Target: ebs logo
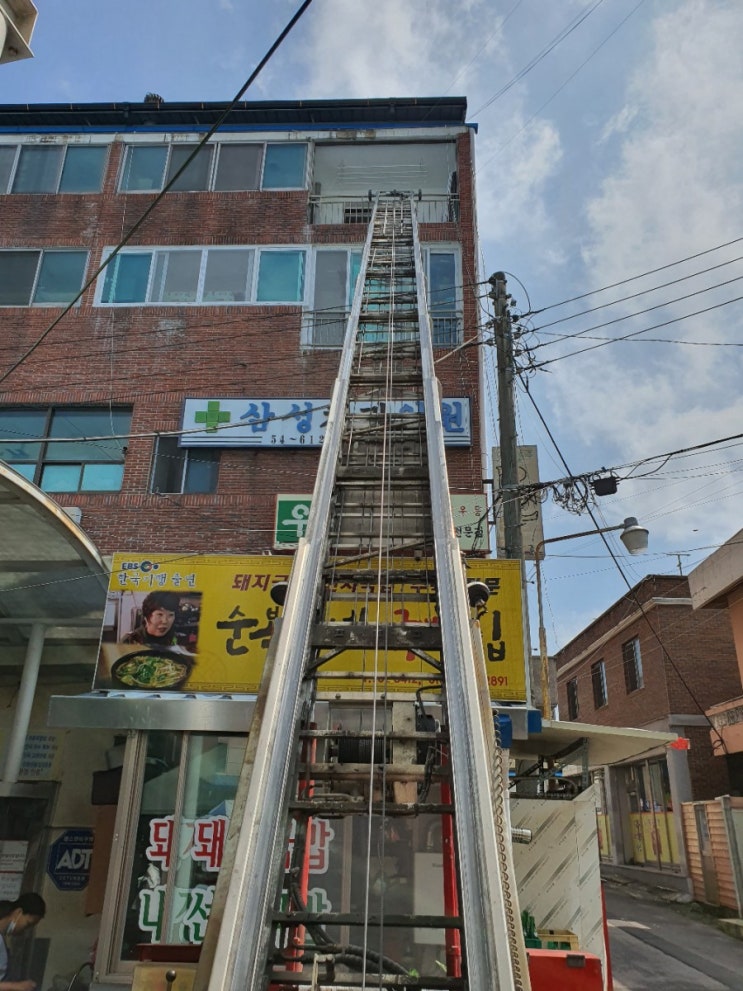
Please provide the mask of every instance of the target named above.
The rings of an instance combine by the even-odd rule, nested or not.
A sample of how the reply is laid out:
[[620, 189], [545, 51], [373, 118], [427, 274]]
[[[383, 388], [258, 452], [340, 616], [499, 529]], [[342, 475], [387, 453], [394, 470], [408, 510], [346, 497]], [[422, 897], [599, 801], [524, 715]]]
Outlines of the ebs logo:
[[158, 570], [160, 565], [147, 560], [140, 562], [122, 562], [122, 570], [139, 570], [145, 573]]

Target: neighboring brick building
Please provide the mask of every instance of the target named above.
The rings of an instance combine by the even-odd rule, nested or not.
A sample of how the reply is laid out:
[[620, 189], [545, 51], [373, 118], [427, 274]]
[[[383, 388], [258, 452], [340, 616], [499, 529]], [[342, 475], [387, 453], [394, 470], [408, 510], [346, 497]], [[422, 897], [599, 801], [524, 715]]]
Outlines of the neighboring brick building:
[[735, 643], [738, 666], [738, 674], [729, 697], [717, 697], [707, 712], [711, 722], [710, 737], [714, 753], [726, 763], [733, 788], [738, 795], [743, 793], [743, 531], [739, 531], [698, 566], [688, 576], [694, 610], [705, 610], [699, 613], [701, 618], [716, 614], [724, 625], [723, 615], [729, 618]]
[[630, 863], [672, 869], [684, 864], [679, 819], [672, 815], [682, 801], [701, 800], [729, 793], [731, 785], [724, 763], [714, 760], [706, 709], [740, 691], [740, 679], [729, 618], [724, 611], [697, 612], [692, 609], [688, 580], [681, 576], [650, 574], [554, 655], [561, 719], [604, 725], [671, 731], [690, 741], [690, 750], [652, 753], [643, 760], [603, 771], [605, 826], [602, 853], [619, 864]]

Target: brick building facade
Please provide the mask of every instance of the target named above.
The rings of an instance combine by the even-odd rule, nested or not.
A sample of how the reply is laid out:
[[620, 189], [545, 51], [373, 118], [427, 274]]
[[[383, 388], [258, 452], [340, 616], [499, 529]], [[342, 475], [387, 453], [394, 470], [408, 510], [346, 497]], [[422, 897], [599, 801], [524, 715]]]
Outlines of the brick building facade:
[[[290, 551], [276, 545], [276, 495], [312, 493], [318, 463], [323, 412], [336, 378], [342, 338], [370, 213], [370, 192], [409, 191], [416, 195], [428, 295], [448, 437], [447, 462], [451, 494], [484, 500], [480, 348], [458, 346], [477, 337], [480, 316], [473, 166], [474, 131], [461, 98], [239, 104], [189, 164], [188, 158], [225, 109], [225, 105], [147, 103], [105, 105], [0, 107], [0, 301], [4, 330], [0, 353], [0, 459], [66, 509], [102, 554], [251, 555]], [[26, 760], [16, 781], [2, 781], [3, 839], [29, 846], [19, 883], [44, 893], [50, 939], [39, 933], [27, 971], [42, 987], [77, 968], [97, 944], [95, 979], [121, 986], [131, 981], [136, 944], [146, 937], [137, 925], [137, 893], [148, 834], [140, 819], [140, 799], [155, 815], [149, 771], [155, 764], [169, 783], [195, 776], [236, 783], [252, 702], [226, 694], [196, 703], [138, 696], [117, 709], [122, 692], [91, 692], [105, 593], [98, 614], [44, 628], [33, 709], [12, 733], [35, 740], [45, 756], [32, 782]], [[28, 666], [29, 622], [1, 626], [0, 702], [13, 714], [21, 673]], [[61, 888], [48, 869], [47, 850], [72, 827], [94, 869], [74, 887]], [[74, 717], [54, 719], [55, 702], [84, 702]], [[224, 419], [226, 404], [242, 403], [230, 424]], [[173, 798], [158, 821], [173, 820]], [[126, 239], [106, 268], [103, 262]]]
[[[220, 106], [151, 104], [102, 106], [0, 108], [0, 181], [4, 220], [0, 238], [0, 297], [6, 330], [0, 373], [0, 456], [52, 494], [62, 506], [80, 509], [83, 527], [103, 551], [260, 553], [272, 550], [276, 492], [311, 492], [319, 450], [281, 447], [177, 449], [185, 397], [309, 398], [330, 396], [340, 352], [312, 331], [312, 315], [330, 302], [347, 309], [331, 282], [320, 289], [318, 280], [343, 254], [360, 252], [366, 235], [367, 187], [422, 189], [421, 239], [430, 251], [432, 286], [447, 311], [446, 346], [471, 338], [478, 322], [471, 128], [465, 125], [464, 100], [444, 99], [241, 105], [131, 237], [118, 258], [84, 292], [78, 303], [49, 331], [62, 303], [77, 291], [138, 222], [164, 184], [224, 108]], [[117, 412], [114, 436], [129, 435], [103, 457], [123, 466], [123, 473], [109, 470], [101, 487], [63, 471], [64, 452], [19, 451], [12, 438], [44, 435], [43, 414], [57, 414], [51, 433], [64, 437], [63, 414], [69, 407], [93, 409], [96, 433]], [[438, 366], [444, 396], [469, 397], [471, 444], [448, 449], [452, 493], [482, 493], [480, 375], [477, 351], [464, 350]], [[187, 459], [185, 483], [163, 469], [163, 458]], [[247, 286], [240, 301], [233, 298], [241, 264], [247, 266]], [[96, 455], [91, 449], [77, 452], [81, 460]], [[33, 407], [34, 423], [20, 415]], [[169, 430], [176, 439], [156, 438]], [[210, 463], [199, 472], [200, 456]]]
[[[722, 611], [697, 612], [692, 607], [687, 577], [670, 575], [649, 575], [554, 655], [561, 718], [602, 725], [671, 731], [690, 741], [690, 750], [651, 753], [643, 760], [603, 771], [605, 815], [612, 821], [613, 835], [604, 837], [604, 856], [617, 862], [670, 868], [683, 863], [679, 818], [672, 816], [682, 801], [703, 800], [731, 792], [731, 784], [724, 762], [714, 760], [706, 709], [740, 690], [740, 680], [729, 617]], [[643, 817], [652, 817], [649, 845], [642, 842]]]

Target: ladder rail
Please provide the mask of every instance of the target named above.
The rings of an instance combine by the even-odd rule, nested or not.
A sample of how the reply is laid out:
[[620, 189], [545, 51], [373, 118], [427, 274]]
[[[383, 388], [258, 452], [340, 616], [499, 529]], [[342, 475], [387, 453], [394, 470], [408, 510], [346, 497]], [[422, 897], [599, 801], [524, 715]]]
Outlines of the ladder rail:
[[480, 685], [473, 651], [469, 606], [460, 548], [455, 533], [449, 493], [438, 383], [435, 374], [432, 338], [420, 242], [412, 199], [411, 210], [416, 270], [429, 477], [447, 705], [450, 724], [450, 754], [457, 821], [460, 879], [465, 934], [465, 945], [471, 991], [518, 988], [512, 964], [509, 916], [503, 895], [502, 872], [494, 814], [506, 816], [504, 808], [493, 809], [494, 785], [489, 757], [491, 750], [480, 704]]
[[[208, 986], [209, 991], [241, 991], [259, 988], [264, 980], [263, 967], [270, 933], [269, 918], [274, 890], [271, 882], [285, 851], [286, 836], [276, 825], [285, 821], [292, 767], [295, 758], [297, 728], [305, 698], [302, 684], [328, 539], [327, 528], [361, 304], [363, 285], [359, 278], [349, 319], [316, 480], [306, 534], [299, 542], [293, 562], [278, 645], [245, 806], [228, 894]], [[368, 261], [374, 227], [375, 204], [362, 259], [362, 272]]]

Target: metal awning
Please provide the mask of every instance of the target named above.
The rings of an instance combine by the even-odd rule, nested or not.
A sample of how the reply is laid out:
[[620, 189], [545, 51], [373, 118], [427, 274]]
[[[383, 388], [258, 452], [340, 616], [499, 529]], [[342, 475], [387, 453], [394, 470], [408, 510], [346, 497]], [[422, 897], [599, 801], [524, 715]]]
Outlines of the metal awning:
[[670, 732], [595, 725], [576, 722], [544, 720], [540, 734], [530, 735], [529, 740], [514, 740], [512, 756], [520, 758], [554, 757], [558, 755], [570, 755], [573, 750], [575, 755], [570, 757], [570, 763], [580, 763], [583, 748], [587, 748], [587, 764], [592, 769], [662, 752], [667, 745], [677, 739], [678, 734]]
[[108, 691], [94, 691], [76, 696], [51, 696], [47, 721], [50, 726], [84, 729], [107, 728], [118, 730], [155, 730], [233, 733], [248, 733], [257, 696], [248, 694], [230, 694], [152, 693], [137, 691], [112, 692]]
[[[204, 732], [212, 731], [246, 733], [249, 728], [256, 700], [256, 695], [235, 693], [209, 694], [92, 691], [78, 696], [53, 696], [50, 701], [49, 722], [53, 726], [82, 728], [151, 729]], [[527, 760], [566, 754], [570, 763], [580, 763], [586, 751], [588, 767], [594, 768], [660, 752], [678, 737], [676, 733], [555, 721], [543, 721], [541, 731], [525, 732], [525, 721], [517, 721], [510, 751], [512, 757]], [[512, 716], [514, 708], [495, 708]]]
[[93, 640], [98, 638], [105, 604], [108, 581], [107, 569], [97, 547], [56, 502], [8, 466], [0, 462], [0, 633], [0, 642], [19, 646], [27, 643], [32, 626], [42, 625], [47, 632], [47, 640]]

